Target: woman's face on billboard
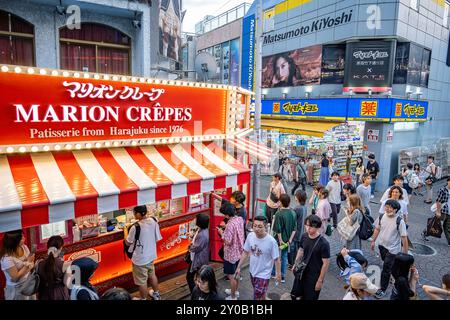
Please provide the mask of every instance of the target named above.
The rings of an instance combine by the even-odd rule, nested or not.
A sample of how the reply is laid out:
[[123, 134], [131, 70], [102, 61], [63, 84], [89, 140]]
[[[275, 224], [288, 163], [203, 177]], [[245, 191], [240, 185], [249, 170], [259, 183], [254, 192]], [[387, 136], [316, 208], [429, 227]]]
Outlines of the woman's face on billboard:
[[287, 80], [289, 76], [289, 63], [283, 57], [279, 57], [276, 62], [276, 68], [279, 79], [281, 81]]

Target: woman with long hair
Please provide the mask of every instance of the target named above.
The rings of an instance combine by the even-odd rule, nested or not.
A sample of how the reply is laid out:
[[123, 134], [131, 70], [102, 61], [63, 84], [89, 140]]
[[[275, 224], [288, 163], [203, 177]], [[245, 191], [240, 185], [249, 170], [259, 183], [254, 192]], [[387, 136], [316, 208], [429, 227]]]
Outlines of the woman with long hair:
[[358, 187], [362, 182], [362, 177], [365, 172], [364, 160], [363, 159], [361, 156], [358, 156], [356, 162], [356, 173], [356, 187]]
[[[344, 209], [347, 219], [350, 221], [351, 225], [362, 222], [364, 210], [363, 206], [362, 206], [360, 197], [356, 194], [351, 194], [348, 198], [349, 207]], [[343, 244], [346, 248], [350, 250], [357, 249], [361, 249], [361, 240], [359, 237], [359, 229], [351, 240], [343, 240]]]
[[25, 239], [22, 230], [16, 230], [4, 234], [3, 243], [0, 253], [1, 263], [1, 268], [5, 275], [6, 280], [5, 295], [5, 300], [30, 300], [30, 296], [26, 296], [21, 293], [22, 287], [34, 266], [34, 254], [30, 254], [30, 251], [25, 244]]
[[320, 199], [319, 196], [320, 191], [324, 188], [322, 185], [319, 184], [314, 186], [313, 191], [309, 200], [309, 203], [311, 207], [311, 214], [315, 214]]
[[286, 87], [293, 86], [296, 79], [296, 65], [293, 59], [289, 55], [288, 53], [283, 53], [276, 56], [273, 62], [273, 70], [272, 87]]
[[320, 173], [319, 182], [321, 185], [326, 186], [327, 185], [330, 178], [330, 172], [329, 167], [330, 163], [328, 159], [327, 158], [327, 154], [325, 153], [322, 154], [321, 165], [321, 169]]
[[61, 258], [64, 241], [61, 236], [51, 236], [47, 242], [47, 257], [36, 265], [40, 279], [40, 282], [38, 292], [38, 300], [69, 300], [69, 294], [68, 287], [72, 277], [72, 272], [70, 266], [64, 264], [62, 256]]
[[395, 200], [399, 203], [401, 207], [399, 211], [398, 212], [403, 218], [406, 224], [407, 224], [408, 220], [408, 213], [407, 204], [405, 200], [404, 201], [404, 196], [402, 188], [397, 186], [392, 186], [389, 191], [389, 195], [387, 200], [383, 201], [383, 202], [380, 208], [379, 213], [382, 214], [385, 212], [385, 203], [389, 200]]
[[195, 281], [194, 279], [197, 272], [202, 266], [209, 263], [209, 215], [205, 214], [198, 214], [196, 218], [196, 222], [197, 230], [195, 231], [191, 245], [189, 246], [190, 262], [186, 277], [191, 294], [195, 286]]
[[419, 279], [419, 275], [414, 265], [414, 258], [412, 255], [403, 253], [398, 253], [395, 257], [394, 263], [392, 267], [392, 276], [395, 281], [390, 300], [408, 300], [413, 299], [417, 296], [416, 286]]
[[215, 275], [214, 269], [208, 265], [203, 265], [198, 271], [196, 277], [196, 285], [193, 290], [191, 297], [191, 300], [223, 300], [223, 298], [219, 295], [217, 281]]

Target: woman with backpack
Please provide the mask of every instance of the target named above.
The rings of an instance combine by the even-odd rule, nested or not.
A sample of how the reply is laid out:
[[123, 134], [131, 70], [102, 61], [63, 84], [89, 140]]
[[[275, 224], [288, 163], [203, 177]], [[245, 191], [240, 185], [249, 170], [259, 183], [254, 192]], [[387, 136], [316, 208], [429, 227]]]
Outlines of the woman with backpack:
[[72, 271], [70, 266], [64, 264], [62, 256], [61, 258], [64, 241], [61, 236], [51, 236], [47, 243], [47, 257], [37, 263], [37, 270], [40, 280], [38, 292], [38, 300], [69, 300], [69, 294], [68, 287], [72, 279]]
[[[361, 201], [359, 196], [355, 194], [349, 196], [348, 200], [349, 204], [349, 207], [344, 209], [345, 211], [347, 220], [352, 226], [357, 223], [359, 225], [361, 224], [363, 219], [364, 209], [362, 206]], [[359, 226], [357, 230], [355, 235], [352, 239], [348, 240], [343, 239], [343, 244], [346, 248], [350, 250], [355, 249], [361, 249], [361, 240], [359, 236]]]
[[34, 266], [34, 254], [30, 254], [30, 251], [26, 245], [22, 230], [16, 230], [4, 234], [3, 243], [0, 254], [1, 262], [1, 268], [5, 275], [6, 281], [6, 285], [4, 292], [5, 300], [30, 300], [32, 297], [23, 295], [21, 291], [30, 273]]
[[97, 291], [93, 285], [89, 282], [98, 267], [98, 263], [92, 259], [87, 257], [83, 257], [72, 262], [72, 267], [74, 270], [78, 267], [80, 277], [79, 282], [80, 284], [73, 285], [70, 294], [70, 300], [99, 300], [99, 297]]

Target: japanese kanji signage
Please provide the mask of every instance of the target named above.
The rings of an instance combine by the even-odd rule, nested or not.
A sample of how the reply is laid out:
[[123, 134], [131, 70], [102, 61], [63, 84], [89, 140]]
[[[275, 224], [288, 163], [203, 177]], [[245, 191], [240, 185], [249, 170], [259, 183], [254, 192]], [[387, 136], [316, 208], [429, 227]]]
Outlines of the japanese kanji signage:
[[262, 116], [269, 116], [276, 118], [303, 118], [329, 120], [345, 120], [347, 112], [347, 104], [346, 99], [312, 99], [308, 100], [262, 100]]
[[348, 100], [348, 120], [353, 121], [369, 121], [386, 122], [390, 122], [391, 110], [391, 99], [367, 99], [353, 98]]
[[344, 91], [349, 91], [350, 89], [354, 92], [368, 92], [370, 88], [374, 92], [386, 92], [391, 90], [393, 78], [395, 42], [391, 41], [361, 41], [347, 44], [347, 51], [344, 82]]
[[[226, 130], [226, 117], [228, 102], [228, 91], [224, 89], [153, 84], [138, 82], [127, 82], [54, 76], [8, 73], [0, 73], [0, 86], [2, 90], [0, 97], [0, 106], [1, 110], [0, 127], [1, 145], [52, 143], [107, 140], [141, 139], [210, 134], [224, 134]], [[214, 118], [210, 113], [213, 107]]]
[[424, 101], [397, 100], [393, 100], [392, 121], [395, 122], [421, 122], [426, 121], [428, 112], [428, 102]]

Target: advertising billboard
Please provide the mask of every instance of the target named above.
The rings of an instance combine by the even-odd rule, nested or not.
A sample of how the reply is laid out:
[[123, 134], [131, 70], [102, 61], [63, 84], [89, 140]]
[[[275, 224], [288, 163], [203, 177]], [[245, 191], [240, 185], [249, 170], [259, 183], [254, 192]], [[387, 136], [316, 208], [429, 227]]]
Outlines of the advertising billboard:
[[322, 61], [322, 45], [316, 45], [309, 47], [295, 50], [265, 57], [263, 57], [262, 66], [262, 88], [287, 87], [320, 84]]
[[345, 57], [346, 52], [346, 48], [345, 44], [340, 45], [323, 45], [322, 56], [321, 83], [322, 84], [342, 84], [344, 81]]
[[392, 88], [395, 45], [395, 41], [361, 41], [347, 44], [344, 84], [344, 91], [347, 92], [351, 89], [355, 92], [366, 92], [370, 89], [374, 92], [387, 92]]
[[181, 39], [181, 0], [160, 0], [159, 21], [160, 40], [159, 49], [159, 53], [164, 57], [172, 59], [176, 61], [180, 61]]

